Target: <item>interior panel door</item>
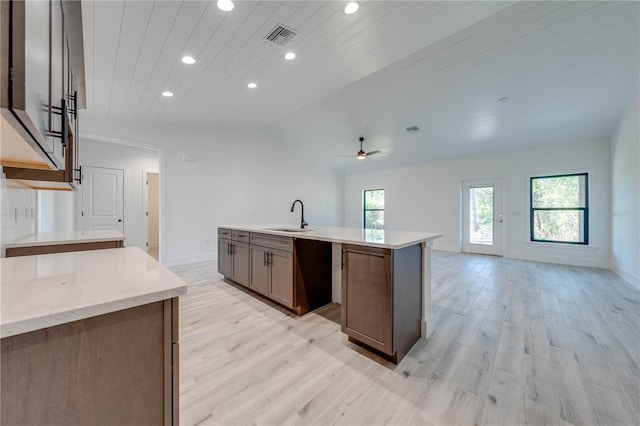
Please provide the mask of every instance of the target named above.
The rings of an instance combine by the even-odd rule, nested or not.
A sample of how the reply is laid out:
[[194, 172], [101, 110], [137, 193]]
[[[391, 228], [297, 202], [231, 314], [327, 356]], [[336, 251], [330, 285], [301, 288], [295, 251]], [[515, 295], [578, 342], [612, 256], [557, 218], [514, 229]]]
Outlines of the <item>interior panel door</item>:
[[83, 176], [82, 195], [82, 231], [109, 229], [114, 229], [124, 233], [124, 190], [123, 179], [124, 171], [121, 169], [115, 169], [83, 166], [82, 171]]

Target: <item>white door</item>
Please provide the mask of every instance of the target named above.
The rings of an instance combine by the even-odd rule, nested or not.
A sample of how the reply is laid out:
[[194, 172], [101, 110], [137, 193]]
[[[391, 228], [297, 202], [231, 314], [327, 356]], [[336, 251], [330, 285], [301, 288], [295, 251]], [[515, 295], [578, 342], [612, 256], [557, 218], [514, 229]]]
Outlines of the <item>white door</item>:
[[124, 233], [124, 219], [123, 200], [124, 196], [123, 175], [124, 173], [122, 169], [116, 169], [82, 166], [83, 179], [82, 190], [82, 231], [95, 230], [114, 229]]
[[491, 179], [463, 181], [462, 189], [463, 193], [462, 202], [463, 213], [462, 218], [462, 252], [497, 255], [502, 256], [503, 244], [503, 218], [502, 195], [502, 178]]

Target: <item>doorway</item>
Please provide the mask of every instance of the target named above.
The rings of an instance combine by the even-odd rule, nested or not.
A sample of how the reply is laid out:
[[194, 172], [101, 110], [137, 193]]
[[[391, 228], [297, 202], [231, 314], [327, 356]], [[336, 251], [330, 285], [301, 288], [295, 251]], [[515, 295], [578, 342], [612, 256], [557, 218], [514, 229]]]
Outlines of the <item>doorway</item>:
[[159, 173], [145, 171], [143, 176], [144, 180], [144, 186], [146, 194], [144, 195], [145, 205], [145, 213], [146, 245], [147, 253], [159, 261]]
[[107, 230], [114, 229], [124, 234], [124, 170], [118, 169], [82, 166], [82, 209], [81, 213], [82, 231]]
[[488, 254], [502, 256], [503, 252], [503, 233], [502, 178], [463, 181], [462, 186], [462, 251], [468, 253]]

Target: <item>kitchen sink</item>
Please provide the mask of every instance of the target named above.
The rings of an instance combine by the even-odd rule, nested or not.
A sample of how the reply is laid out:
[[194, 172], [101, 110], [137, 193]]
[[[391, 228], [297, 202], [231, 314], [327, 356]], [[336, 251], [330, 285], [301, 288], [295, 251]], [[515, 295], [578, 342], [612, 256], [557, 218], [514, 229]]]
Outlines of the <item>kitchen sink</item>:
[[284, 232], [290, 232], [294, 233], [301, 232], [307, 232], [313, 230], [311, 229], [291, 228], [265, 228], [265, 230], [275, 231]]

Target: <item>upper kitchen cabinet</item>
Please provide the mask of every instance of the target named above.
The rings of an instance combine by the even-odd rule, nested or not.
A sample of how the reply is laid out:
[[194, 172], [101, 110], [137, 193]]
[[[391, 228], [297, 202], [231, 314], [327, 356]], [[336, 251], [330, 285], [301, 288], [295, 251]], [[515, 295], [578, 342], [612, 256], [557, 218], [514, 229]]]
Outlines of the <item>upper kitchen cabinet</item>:
[[[29, 186], [40, 189], [72, 189], [75, 175], [78, 137], [77, 109], [84, 107], [84, 67], [81, 14], [81, 1], [64, 1], [13, 0], [0, 2], [0, 12], [2, 39], [0, 76], [1, 80], [0, 107], [2, 122], [2, 147], [0, 158], [7, 179], [22, 180]], [[34, 184], [29, 181], [40, 181], [44, 184]]]

